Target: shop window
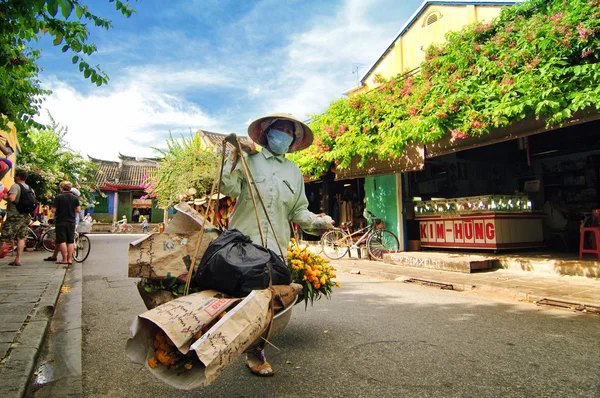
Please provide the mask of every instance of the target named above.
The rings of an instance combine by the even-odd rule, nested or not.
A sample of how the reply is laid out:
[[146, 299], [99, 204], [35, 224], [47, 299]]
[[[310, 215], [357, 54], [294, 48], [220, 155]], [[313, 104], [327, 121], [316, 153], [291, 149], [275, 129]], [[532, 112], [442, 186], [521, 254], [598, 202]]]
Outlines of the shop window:
[[108, 213], [108, 197], [104, 197], [98, 196], [94, 198], [96, 203], [94, 207], [94, 213]]

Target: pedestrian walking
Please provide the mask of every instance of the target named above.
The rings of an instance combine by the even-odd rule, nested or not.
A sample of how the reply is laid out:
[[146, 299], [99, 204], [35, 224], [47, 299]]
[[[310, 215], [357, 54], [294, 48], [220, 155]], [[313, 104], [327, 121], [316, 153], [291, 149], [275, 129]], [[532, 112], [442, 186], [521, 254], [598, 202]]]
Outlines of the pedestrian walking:
[[21, 266], [21, 258], [25, 245], [25, 241], [27, 234], [27, 227], [31, 220], [31, 215], [36, 205], [35, 194], [31, 188], [26, 184], [27, 174], [25, 170], [19, 169], [15, 171], [15, 182], [4, 197], [7, 202], [7, 217], [3, 225], [1, 238], [2, 242], [2, 246], [0, 249], [0, 258], [5, 257], [13, 241], [17, 240], [17, 251], [15, 259], [8, 264], [12, 266]]
[[142, 225], [142, 233], [148, 233], [149, 229], [147, 218], [143, 215], [140, 216], [140, 217]]
[[[302, 173], [296, 164], [286, 159], [285, 154], [307, 148], [313, 142], [313, 133], [307, 125], [288, 114], [277, 114], [260, 118], [251, 123], [248, 129], [248, 136], [255, 142], [264, 148], [261, 152], [257, 152], [254, 143], [243, 147], [245, 154], [239, 154], [237, 150], [233, 151], [224, 168], [221, 187], [221, 193], [238, 199], [229, 221], [229, 228], [236, 228], [244, 234], [249, 236], [254, 243], [262, 244], [259, 228], [255, 216], [255, 210], [241, 166], [237, 161], [240, 156], [245, 156], [248, 166], [256, 181], [256, 186], [263, 200], [269, 217], [273, 226], [273, 230], [269, 227], [267, 219], [263, 211], [259, 211], [261, 227], [266, 236], [266, 247], [278, 254], [287, 252], [287, 247], [290, 240], [290, 221], [295, 223], [306, 232], [317, 234], [323, 230], [333, 228], [331, 218], [322, 214], [318, 215], [309, 211]], [[274, 376], [274, 370], [266, 360], [263, 350], [246, 354], [246, 365], [253, 374], [259, 376]]]

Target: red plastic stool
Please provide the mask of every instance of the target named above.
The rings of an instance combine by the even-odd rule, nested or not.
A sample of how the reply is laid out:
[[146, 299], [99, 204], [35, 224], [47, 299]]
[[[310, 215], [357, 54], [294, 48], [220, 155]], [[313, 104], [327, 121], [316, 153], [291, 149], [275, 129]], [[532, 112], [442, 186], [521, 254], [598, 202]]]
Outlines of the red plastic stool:
[[[583, 253], [595, 253], [600, 261], [600, 227], [587, 227], [585, 228], [581, 228], [580, 235], [580, 251], [579, 256], [581, 260]], [[585, 249], [584, 246], [585, 240], [585, 236], [586, 232], [593, 233], [594, 237], [593, 241], [595, 248]]]

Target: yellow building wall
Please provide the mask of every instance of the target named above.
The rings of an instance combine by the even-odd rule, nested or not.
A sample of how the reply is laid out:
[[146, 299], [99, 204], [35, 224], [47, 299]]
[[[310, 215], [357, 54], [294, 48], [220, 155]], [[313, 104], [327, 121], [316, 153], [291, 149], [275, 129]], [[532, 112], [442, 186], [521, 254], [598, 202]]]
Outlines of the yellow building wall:
[[[431, 5], [426, 8], [403, 35], [396, 40], [388, 53], [384, 55], [379, 62], [365, 79], [362, 86], [348, 93], [351, 96], [370, 91], [378, 85], [374, 81], [376, 76], [380, 75], [387, 79], [401, 73], [406, 73], [418, 67], [424, 60], [426, 49], [433, 43], [439, 44], [445, 42], [445, 34], [450, 31], [457, 31], [472, 23], [490, 21], [499, 15], [502, 6], [492, 5]], [[427, 21], [433, 14], [439, 18], [436, 22], [427, 25]]]

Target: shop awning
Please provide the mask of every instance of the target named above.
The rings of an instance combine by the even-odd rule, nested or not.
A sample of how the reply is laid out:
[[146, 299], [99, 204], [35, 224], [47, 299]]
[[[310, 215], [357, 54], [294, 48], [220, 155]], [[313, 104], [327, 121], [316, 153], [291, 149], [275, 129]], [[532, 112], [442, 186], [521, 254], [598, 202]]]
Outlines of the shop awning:
[[337, 168], [335, 180], [340, 180], [362, 178], [369, 176], [376, 176], [394, 174], [404, 172], [422, 170], [424, 166], [425, 152], [423, 146], [412, 143], [406, 146], [401, 157], [393, 160], [381, 160], [373, 158], [368, 160], [364, 166], [358, 166], [360, 157], [353, 158], [349, 167], [345, 168]]
[[588, 122], [600, 119], [600, 113], [595, 108], [590, 108], [585, 110], [575, 113], [573, 117], [566, 122], [561, 126], [554, 126], [546, 127], [546, 121], [544, 118], [534, 119], [525, 119], [521, 121], [513, 123], [506, 127], [494, 129], [488, 134], [476, 137], [468, 137], [465, 139], [457, 139], [452, 142], [450, 133], [435, 143], [425, 144], [425, 150], [426, 158], [431, 158], [461, 151], [512, 140], [545, 132], [565, 127]]

